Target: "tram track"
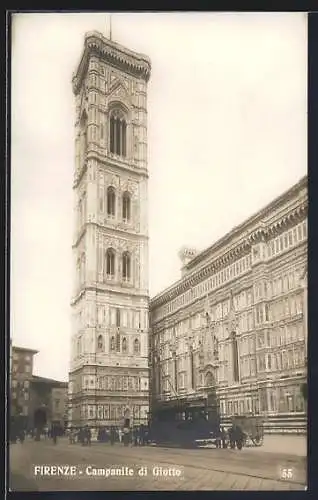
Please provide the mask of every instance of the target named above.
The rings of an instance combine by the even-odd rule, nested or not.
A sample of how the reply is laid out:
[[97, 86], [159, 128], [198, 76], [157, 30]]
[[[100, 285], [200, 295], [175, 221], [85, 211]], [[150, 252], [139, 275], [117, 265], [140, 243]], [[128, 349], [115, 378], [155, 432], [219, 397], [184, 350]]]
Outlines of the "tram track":
[[[306, 481], [283, 479], [279, 475], [277, 469], [277, 475], [273, 474], [267, 474], [262, 468], [262, 472], [255, 471], [254, 473], [250, 470], [251, 466], [255, 464], [255, 456], [251, 457], [253, 459], [252, 463], [249, 463], [247, 469], [243, 471], [223, 457], [222, 458], [225, 462], [223, 466], [218, 466], [215, 464], [205, 464], [202, 457], [195, 457], [197, 458], [201, 458], [199, 465], [192, 462], [172, 461], [173, 455], [184, 458], [184, 452], [175, 448], [162, 447], [153, 447], [153, 449], [164, 451], [169, 451], [171, 455], [169, 459], [162, 456], [152, 457], [148, 452], [146, 456], [142, 456], [131, 451], [135, 449], [132, 447], [123, 447], [120, 453], [116, 445], [110, 448], [106, 444], [108, 453], [113, 458], [114, 456], [127, 459], [128, 457], [149, 464], [149, 461], [153, 460], [156, 465], [161, 464], [166, 464], [170, 466], [178, 466], [184, 468], [190, 467], [188, 468], [199, 470], [205, 470], [211, 472], [215, 472], [227, 474], [233, 474], [239, 476], [245, 476], [251, 478], [278, 482], [286, 484], [299, 485], [301, 489], [305, 488]], [[105, 449], [99, 448], [97, 444], [94, 448], [100, 457], [105, 455]], [[293, 461], [291, 456], [287, 462], [287, 456], [283, 464], [286, 466]], [[269, 456], [265, 461], [266, 466], [273, 461]], [[244, 452], [240, 456], [240, 460], [244, 460]], [[150, 450], [146, 447], [142, 447], [141, 450]], [[231, 454], [231, 458], [234, 458], [235, 451]], [[242, 462], [238, 465], [241, 469], [242, 465]], [[208, 458], [216, 459], [216, 457], [210, 457]], [[82, 458], [86, 458], [85, 454]], [[259, 463], [255, 465], [259, 467]]]
[[[79, 445], [70, 445], [66, 442], [59, 441], [56, 447], [49, 442], [45, 443], [29, 443], [13, 454], [12, 473], [23, 473], [27, 479], [33, 479], [32, 464], [38, 463], [55, 464], [66, 464], [78, 466], [83, 469], [89, 465], [98, 468], [120, 467], [125, 466], [133, 468], [142, 467], [148, 467], [148, 477], [144, 478], [135, 477], [134, 481], [128, 478], [117, 479], [105, 481], [101, 478], [97, 481], [86, 480], [83, 476], [77, 481], [65, 481], [64, 486], [67, 490], [97, 490], [101, 491], [122, 490], [154, 490], [159, 489], [168, 490], [198, 490], [202, 489], [212, 491], [219, 489], [227, 490], [231, 489], [264, 490], [305, 490], [306, 478], [303, 460], [291, 457], [287, 465], [299, 471], [292, 480], [282, 480], [279, 476], [279, 471], [276, 465], [280, 456], [271, 461], [265, 456], [258, 456], [255, 465], [255, 455], [248, 456], [243, 453], [230, 450], [204, 450], [193, 450], [186, 453], [181, 449], [177, 449], [153, 447], [126, 447], [119, 445], [112, 446], [93, 443], [91, 447], [83, 447]], [[178, 468], [182, 471], [182, 477], [169, 479], [162, 481], [152, 475], [154, 467], [163, 469]], [[61, 479], [47, 478], [38, 478], [37, 485], [40, 490], [52, 490], [61, 488]], [[31, 464], [25, 468], [26, 463]]]

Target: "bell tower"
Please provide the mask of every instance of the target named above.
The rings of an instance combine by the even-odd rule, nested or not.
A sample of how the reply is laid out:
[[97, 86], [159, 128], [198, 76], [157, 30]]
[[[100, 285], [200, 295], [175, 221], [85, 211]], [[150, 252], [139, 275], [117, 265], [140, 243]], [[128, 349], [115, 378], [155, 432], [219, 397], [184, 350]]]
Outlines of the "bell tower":
[[135, 423], [146, 423], [149, 407], [148, 330], [149, 293], [148, 288], [147, 153], [147, 84], [150, 77], [151, 65], [148, 57], [130, 50], [96, 32], [86, 33], [83, 53], [72, 81], [75, 98], [75, 164], [73, 189], [75, 225], [73, 239], [74, 269], [74, 287], [72, 301], [72, 338], [69, 380], [69, 422], [73, 426], [88, 424], [93, 428], [110, 425], [121, 425], [126, 418]]

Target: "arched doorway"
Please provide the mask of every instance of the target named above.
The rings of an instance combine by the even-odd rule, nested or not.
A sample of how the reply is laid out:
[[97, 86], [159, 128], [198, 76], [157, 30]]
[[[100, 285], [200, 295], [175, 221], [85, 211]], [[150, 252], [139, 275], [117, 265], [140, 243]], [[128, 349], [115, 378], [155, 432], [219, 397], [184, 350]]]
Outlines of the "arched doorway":
[[33, 420], [35, 429], [36, 428], [43, 429], [44, 425], [45, 427], [47, 423], [47, 417], [46, 410], [43, 408], [39, 408], [34, 411], [34, 413]]

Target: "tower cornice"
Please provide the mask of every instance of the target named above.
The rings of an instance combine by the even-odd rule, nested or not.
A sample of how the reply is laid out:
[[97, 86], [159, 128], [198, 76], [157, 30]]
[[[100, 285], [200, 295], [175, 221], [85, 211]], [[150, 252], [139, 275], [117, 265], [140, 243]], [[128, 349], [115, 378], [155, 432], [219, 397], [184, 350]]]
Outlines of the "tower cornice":
[[74, 95], [78, 94], [84, 77], [86, 72], [89, 58], [90, 55], [96, 54], [103, 60], [114, 67], [129, 73], [138, 78], [141, 78], [148, 82], [151, 72], [151, 64], [150, 59], [146, 55], [134, 52], [113, 41], [106, 38], [99, 32], [94, 31], [86, 33], [84, 50], [78, 67], [72, 79]]

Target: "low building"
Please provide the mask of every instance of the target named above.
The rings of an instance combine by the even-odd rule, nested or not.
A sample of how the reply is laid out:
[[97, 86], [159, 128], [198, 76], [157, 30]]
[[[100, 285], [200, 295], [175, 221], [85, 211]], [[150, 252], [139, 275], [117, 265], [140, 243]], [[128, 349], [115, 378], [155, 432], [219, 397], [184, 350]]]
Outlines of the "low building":
[[58, 423], [63, 429], [66, 425], [67, 419], [67, 394], [68, 386], [67, 382], [63, 382], [48, 378], [41, 377], [33, 375], [33, 356], [39, 352], [28, 348], [14, 346], [10, 343], [11, 372], [10, 385], [11, 392], [10, 397], [10, 417], [19, 417], [20, 423], [23, 419], [23, 426], [28, 429], [32, 429], [38, 427], [50, 426], [52, 422]]
[[166, 401], [198, 399], [204, 401], [215, 389], [223, 423], [228, 422], [231, 415], [253, 413], [264, 415], [266, 432], [305, 432], [306, 426], [305, 404], [302, 392], [302, 384], [306, 381], [307, 325], [307, 176], [256, 214], [230, 232], [210, 247], [199, 253], [192, 249], [184, 249], [181, 254], [183, 262], [181, 279], [152, 299], [150, 305], [151, 338], [152, 408]]
[[10, 388], [11, 392], [10, 397], [10, 417], [23, 416], [26, 422], [28, 420], [30, 409], [30, 386], [33, 370], [33, 358], [38, 352], [37, 350], [21, 347], [13, 346], [11, 342], [10, 348], [11, 366], [11, 371]]
[[49, 427], [54, 423], [60, 425], [61, 428], [65, 428], [67, 423], [66, 419], [67, 411], [67, 396], [68, 386], [67, 382], [63, 382], [48, 378], [33, 376], [30, 382], [30, 402], [29, 425], [30, 428], [41, 428], [45, 426]]

